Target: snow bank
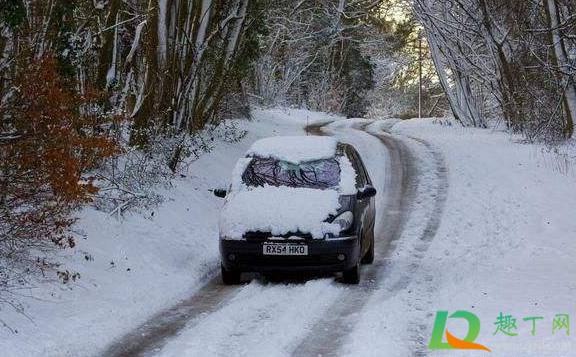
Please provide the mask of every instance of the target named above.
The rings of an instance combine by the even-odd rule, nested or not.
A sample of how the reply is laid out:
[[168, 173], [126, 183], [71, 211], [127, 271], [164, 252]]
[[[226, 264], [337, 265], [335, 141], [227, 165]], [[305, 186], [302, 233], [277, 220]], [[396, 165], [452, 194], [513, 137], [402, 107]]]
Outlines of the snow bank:
[[331, 214], [336, 214], [339, 207], [339, 191], [329, 189], [325, 190], [300, 188], [264, 186], [232, 193], [222, 211], [220, 223], [221, 229], [221, 236], [231, 239], [241, 239], [244, 233], [252, 231], [271, 232], [272, 235], [282, 235], [292, 232], [310, 233], [315, 238], [323, 238], [326, 233], [338, 234], [340, 230], [339, 224], [333, 224], [322, 222]]
[[[497, 350], [498, 343], [513, 343], [522, 347], [528, 344], [570, 343], [570, 337], [562, 330], [552, 334], [552, 320], [556, 314], [570, 314], [574, 309], [574, 273], [576, 269], [576, 223], [573, 206], [576, 201], [576, 174], [554, 169], [554, 156], [538, 145], [518, 144], [509, 134], [483, 129], [464, 128], [449, 120], [413, 119], [399, 122], [390, 127], [392, 134], [407, 144], [415, 156], [414, 165], [419, 173], [415, 191], [415, 200], [403, 232], [386, 264], [385, 276], [379, 289], [370, 300], [344, 349], [343, 356], [393, 356], [426, 355], [437, 310], [467, 310], [477, 315], [481, 322], [480, 334], [475, 342], [490, 348], [493, 355], [529, 355], [529, 351]], [[500, 313], [516, 318], [517, 336], [511, 337], [496, 331], [495, 323]], [[447, 329], [456, 337], [463, 339], [468, 327], [464, 319], [448, 319]], [[545, 318], [537, 322], [535, 336], [531, 333], [532, 323], [522, 318], [540, 316]], [[440, 218], [434, 203], [440, 198], [446, 201]], [[441, 175], [448, 178], [447, 190], [439, 190]], [[438, 157], [442, 157], [446, 164], [445, 170], [438, 170]], [[433, 224], [440, 224], [433, 238], [428, 235]], [[457, 356], [460, 352], [442, 351], [447, 354]]]
[[324, 124], [344, 119], [344, 118], [333, 114], [329, 114], [321, 112], [315, 112], [303, 109], [285, 108], [276, 108], [272, 109], [256, 109], [251, 112], [256, 117], [273, 122], [288, 122], [300, 124], [303, 127], [314, 124], [315, 125]]
[[337, 141], [331, 137], [309, 136], [278, 136], [257, 140], [247, 152], [247, 156], [257, 156], [263, 158], [271, 158], [296, 164], [305, 162], [332, 158], [336, 155]]
[[334, 121], [324, 127], [327, 129], [333, 131], [361, 130], [365, 126], [372, 124], [374, 121], [373, 119], [353, 118], [349, 118], [347, 119]]

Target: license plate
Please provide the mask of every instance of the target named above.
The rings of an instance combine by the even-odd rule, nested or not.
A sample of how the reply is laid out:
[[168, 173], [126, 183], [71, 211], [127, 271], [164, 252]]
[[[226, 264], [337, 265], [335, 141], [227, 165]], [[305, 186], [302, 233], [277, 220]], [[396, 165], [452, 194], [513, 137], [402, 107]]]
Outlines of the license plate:
[[277, 243], [263, 243], [263, 255], [274, 255], [297, 256], [303, 256], [308, 255], [308, 246], [304, 244]]

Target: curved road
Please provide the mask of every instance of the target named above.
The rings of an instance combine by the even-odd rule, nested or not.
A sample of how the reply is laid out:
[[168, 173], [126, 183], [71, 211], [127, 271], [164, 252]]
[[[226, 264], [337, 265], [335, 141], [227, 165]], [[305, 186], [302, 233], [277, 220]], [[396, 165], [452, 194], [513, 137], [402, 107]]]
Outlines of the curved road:
[[[399, 239], [408, 215], [414, 194], [417, 173], [414, 166], [412, 154], [403, 142], [386, 134], [381, 134], [377, 136], [387, 148], [389, 161], [384, 185], [386, 193], [384, 209], [380, 213], [382, 222], [386, 222], [375, 235], [379, 238], [375, 249], [376, 259], [372, 265], [363, 266], [361, 283], [357, 288], [345, 290], [343, 297], [334, 303], [330, 309], [330, 313], [315, 324], [312, 330], [301, 342], [292, 353], [293, 356], [304, 357], [321, 357], [338, 356], [346, 337], [353, 329], [360, 312], [370, 297], [372, 291], [378, 289], [380, 282], [386, 271], [386, 262], [391, 253], [391, 243]], [[360, 125], [357, 129], [363, 130], [367, 125]]]
[[[447, 187], [446, 170], [441, 155], [425, 142], [412, 138], [400, 138], [384, 133], [372, 134], [379, 139], [388, 151], [385, 184], [385, 202], [381, 203], [380, 215], [381, 222], [385, 222], [376, 233], [377, 240], [375, 264], [363, 267], [361, 284], [336, 291], [339, 297], [331, 302], [327, 308], [330, 313], [317, 318], [306, 331], [305, 336], [300, 336], [297, 341], [284, 349], [292, 350], [291, 355], [300, 357], [309, 356], [338, 356], [347, 337], [354, 328], [362, 310], [374, 291], [378, 289], [387, 271], [387, 262], [393, 251], [394, 244], [389, 244], [400, 239], [406, 222], [409, 217], [418, 181], [419, 173], [414, 157], [405, 140], [414, 140], [427, 148], [434, 158], [439, 183], [434, 208], [421, 238], [422, 242], [428, 245], [434, 237], [440, 221], [445, 200]], [[197, 293], [167, 310], [160, 312], [136, 329], [120, 338], [102, 353], [101, 357], [152, 357], [184, 329], [189, 330], [204, 319], [228, 304], [244, 287], [223, 286], [220, 282], [220, 277], [216, 276], [207, 282]], [[406, 276], [394, 289], [403, 289], [408, 283], [410, 276]], [[364, 130], [368, 124], [358, 123], [352, 130]], [[323, 130], [319, 127], [309, 127], [311, 131], [319, 133]], [[181, 353], [182, 357], [187, 357], [187, 353]]]

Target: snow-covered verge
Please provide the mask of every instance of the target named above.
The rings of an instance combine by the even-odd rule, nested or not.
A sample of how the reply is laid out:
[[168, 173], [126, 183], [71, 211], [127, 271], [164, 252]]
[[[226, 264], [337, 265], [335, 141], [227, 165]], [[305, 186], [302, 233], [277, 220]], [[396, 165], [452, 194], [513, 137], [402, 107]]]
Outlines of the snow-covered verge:
[[[463, 351], [427, 350], [437, 311], [446, 310], [451, 314], [458, 310], [466, 310], [477, 315], [481, 323], [480, 334], [475, 341], [491, 349], [493, 355], [571, 355], [576, 348], [576, 340], [563, 329], [553, 332], [553, 322], [557, 314], [576, 315], [576, 307], [574, 303], [576, 262], [576, 220], [573, 213], [576, 200], [576, 173], [565, 169], [573, 165], [576, 152], [572, 146], [564, 149], [567, 155], [559, 156], [537, 145], [519, 143], [518, 138], [505, 133], [488, 130], [462, 128], [452, 123], [424, 119], [389, 123], [378, 122], [367, 129], [376, 132], [389, 127], [394, 135], [408, 144], [416, 156], [415, 164], [419, 172], [415, 200], [402, 236], [388, 262], [383, 284], [367, 305], [345, 348], [346, 355], [354, 356], [463, 355]], [[513, 316], [517, 329], [510, 329], [518, 336], [509, 336], [497, 330], [500, 313]], [[469, 326], [464, 319], [448, 319], [446, 329], [462, 340]], [[544, 317], [536, 322], [535, 335], [531, 333], [533, 326], [529, 317]], [[464, 355], [487, 355], [486, 351], [466, 351]], [[572, 164], [557, 164], [571, 156]], [[443, 176], [447, 178], [447, 188], [442, 182]], [[436, 235], [430, 235], [436, 224]]]
[[253, 121], [238, 121], [238, 127], [249, 132], [240, 143], [216, 142], [212, 151], [191, 164], [182, 178], [176, 179], [171, 189], [159, 189], [158, 193], [166, 199], [162, 204], [143, 213], [132, 213], [119, 220], [103, 212], [90, 209], [82, 211], [76, 229], [84, 233], [87, 239], [79, 239], [77, 248], [61, 257], [62, 268], [80, 273], [80, 279], [67, 285], [41, 285], [21, 293], [32, 298], [23, 298], [28, 318], [10, 310], [0, 310], [1, 319], [18, 332], [14, 334], [7, 329], [0, 329], [0, 353], [2, 357], [80, 357], [97, 355], [107, 344], [144, 321], [155, 312], [170, 305], [194, 292], [206, 276], [212, 275], [218, 263], [218, 212], [223, 202], [208, 190], [228, 186], [235, 162], [242, 156], [254, 141], [263, 137], [282, 135], [304, 135], [303, 127], [308, 124], [330, 121], [338, 118], [324, 114], [298, 110], [255, 110]]

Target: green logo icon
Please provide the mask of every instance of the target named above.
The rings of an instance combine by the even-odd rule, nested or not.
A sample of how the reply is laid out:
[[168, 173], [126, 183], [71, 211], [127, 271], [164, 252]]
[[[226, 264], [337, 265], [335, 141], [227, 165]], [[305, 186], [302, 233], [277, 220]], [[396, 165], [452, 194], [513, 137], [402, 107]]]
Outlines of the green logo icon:
[[[436, 317], [431, 339], [430, 342], [429, 349], [476, 349], [491, 352], [489, 349], [482, 345], [474, 343], [480, 332], [480, 320], [476, 315], [470, 312], [462, 310], [458, 310], [453, 315], [448, 316], [448, 311], [438, 311]], [[459, 339], [450, 334], [446, 328], [446, 323], [448, 318], [462, 318], [467, 320], [469, 324], [469, 328], [466, 337], [462, 340]], [[446, 332], [446, 338], [447, 342], [442, 342], [444, 332]]]

